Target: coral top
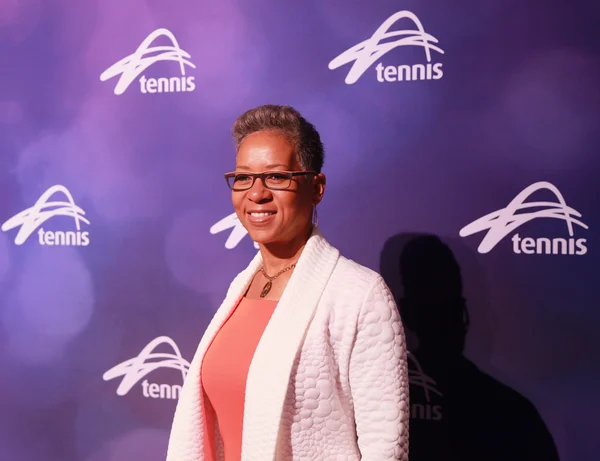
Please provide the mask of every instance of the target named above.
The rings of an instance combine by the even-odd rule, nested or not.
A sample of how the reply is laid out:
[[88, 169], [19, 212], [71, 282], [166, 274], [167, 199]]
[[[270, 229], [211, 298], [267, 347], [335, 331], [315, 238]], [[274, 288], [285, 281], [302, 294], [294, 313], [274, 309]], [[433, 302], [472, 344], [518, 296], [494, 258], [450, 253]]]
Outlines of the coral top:
[[278, 301], [258, 299], [251, 299], [243, 297], [233, 312], [214, 338], [204, 357], [201, 374], [201, 384], [215, 412], [224, 446], [225, 461], [239, 461], [241, 457], [243, 418], [247, 374], [255, 351], [263, 332], [271, 317]]

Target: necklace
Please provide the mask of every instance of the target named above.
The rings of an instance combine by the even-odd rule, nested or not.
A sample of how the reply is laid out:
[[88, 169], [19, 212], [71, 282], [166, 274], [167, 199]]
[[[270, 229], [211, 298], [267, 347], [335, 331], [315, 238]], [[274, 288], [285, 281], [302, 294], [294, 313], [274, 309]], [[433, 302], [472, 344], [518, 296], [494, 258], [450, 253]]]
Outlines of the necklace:
[[268, 280], [268, 281], [264, 286], [260, 294], [260, 297], [263, 298], [268, 294], [271, 289], [273, 280], [285, 272], [291, 269], [296, 266], [296, 263], [293, 263], [293, 264], [283, 269], [273, 276], [271, 277], [267, 275], [263, 267], [260, 269], [262, 273]]

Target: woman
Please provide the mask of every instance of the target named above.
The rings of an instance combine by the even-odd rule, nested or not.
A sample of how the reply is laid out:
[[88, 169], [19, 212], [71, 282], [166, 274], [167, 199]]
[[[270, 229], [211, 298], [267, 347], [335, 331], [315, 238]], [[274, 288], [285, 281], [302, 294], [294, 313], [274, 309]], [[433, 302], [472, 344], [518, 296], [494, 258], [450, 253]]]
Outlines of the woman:
[[168, 461], [211, 461], [215, 459], [254, 461], [314, 460], [375, 461], [408, 459], [408, 379], [404, 332], [394, 300], [380, 275], [344, 257], [330, 245], [313, 222], [313, 211], [323, 197], [326, 177], [322, 174], [323, 147], [316, 129], [291, 107], [266, 105], [247, 111], [236, 121], [233, 130], [237, 149], [236, 170], [225, 175], [232, 192], [232, 201], [238, 217], [260, 249], [247, 268], [234, 279], [223, 302], [205, 332], [193, 360], [176, 409], [167, 456]]

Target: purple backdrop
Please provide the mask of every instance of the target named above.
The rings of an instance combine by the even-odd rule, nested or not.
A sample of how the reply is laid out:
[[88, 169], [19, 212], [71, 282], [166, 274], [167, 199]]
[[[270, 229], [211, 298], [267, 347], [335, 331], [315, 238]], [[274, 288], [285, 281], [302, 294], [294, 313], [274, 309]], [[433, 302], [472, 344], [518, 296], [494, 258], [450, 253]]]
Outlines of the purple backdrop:
[[[598, 452], [597, 424], [600, 338], [593, 328], [600, 322], [598, 277], [600, 70], [596, 2], [527, 1], [296, 1], [127, 1], [24, 0], [1, 2], [0, 193], [0, 459], [14, 461], [151, 461], [164, 459], [169, 428], [179, 388], [200, 337], [234, 277], [257, 251], [235, 219], [223, 175], [235, 165], [230, 128], [237, 115], [258, 104], [292, 104], [319, 128], [325, 145], [328, 188], [318, 215], [323, 232], [345, 255], [383, 273], [401, 301], [415, 278], [417, 305], [438, 302], [449, 282], [465, 298], [471, 324], [466, 335], [465, 372], [456, 389], [445, 387], [414, 355], [411, 394], [411, 432], [440, 441], [462, 414], [461, 438], [486, 441], [491, 450], [531, 433], [516, 421], [536, 421], [540, 432], [533, 453], [557, 450], [562, 461], [593, 461]], [[421, 235], [434, 234], [450, 248], [461, 269], [450, 268], [438, 241]], [[430, 459], [413, 436], [412, 460]], [[419, 339], [409, 331], [412, 348]]]

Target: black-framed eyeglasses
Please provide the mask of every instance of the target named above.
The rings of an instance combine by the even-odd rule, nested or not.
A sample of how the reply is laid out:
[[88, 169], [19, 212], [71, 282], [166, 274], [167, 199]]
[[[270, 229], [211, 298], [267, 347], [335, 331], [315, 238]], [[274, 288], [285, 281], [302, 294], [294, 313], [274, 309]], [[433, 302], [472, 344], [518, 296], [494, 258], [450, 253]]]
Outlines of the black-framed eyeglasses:
[[293, 178], [297, 176], [315, 176], [317, 173], [313, 171], [268, 171], [260, 173], [240, 172], [233, 172], [225, 174], [225, 178], [230, 189], [234, 191], [243, 191], [252, 188], [257, 178], [260, 179], [265, 187], [272, 190], [283, 190], [288, 189], [291, 185]]

